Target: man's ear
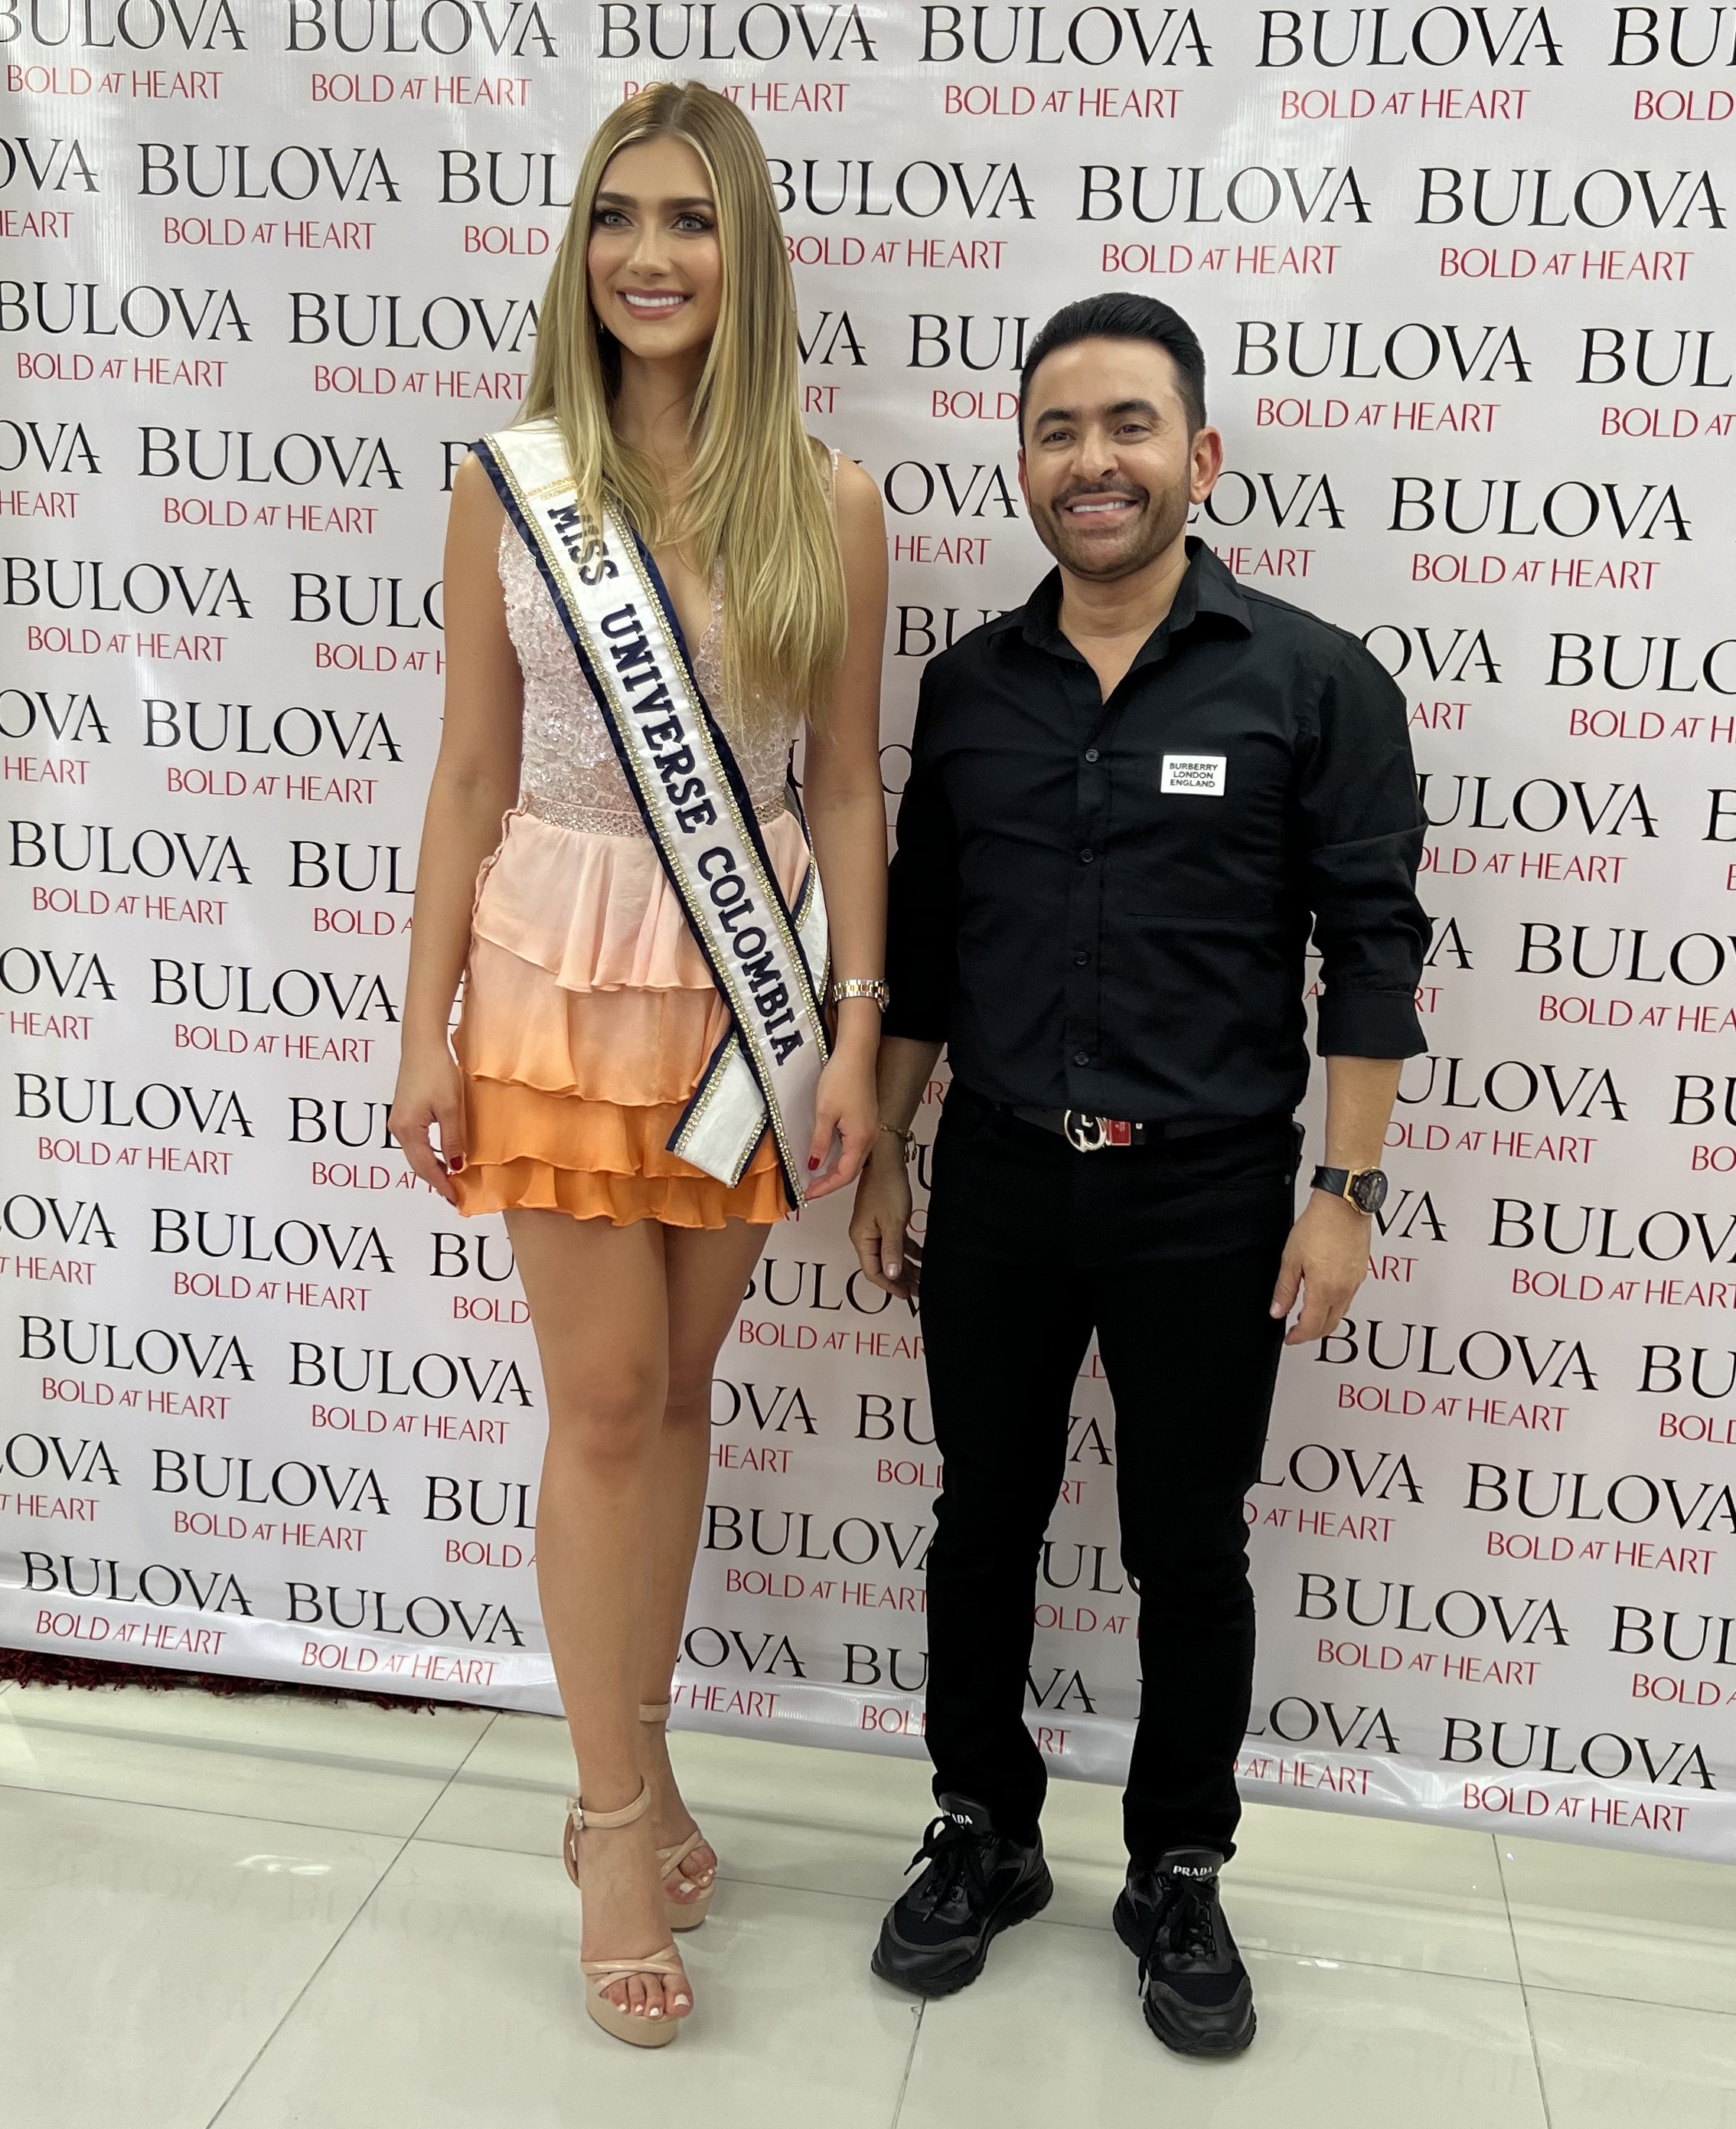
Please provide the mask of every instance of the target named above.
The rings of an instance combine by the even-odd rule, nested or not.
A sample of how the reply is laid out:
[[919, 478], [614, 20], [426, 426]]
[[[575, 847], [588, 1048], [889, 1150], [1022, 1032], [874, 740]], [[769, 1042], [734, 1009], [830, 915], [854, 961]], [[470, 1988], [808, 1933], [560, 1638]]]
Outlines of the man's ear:
[[1196, 431], [1190, 445], [1191, 474], [1190, 498], [1194, 503], [1202, 503], [1210, 494], [1222, 469], [1224, 450], [1221, 434], [1208, 424]]

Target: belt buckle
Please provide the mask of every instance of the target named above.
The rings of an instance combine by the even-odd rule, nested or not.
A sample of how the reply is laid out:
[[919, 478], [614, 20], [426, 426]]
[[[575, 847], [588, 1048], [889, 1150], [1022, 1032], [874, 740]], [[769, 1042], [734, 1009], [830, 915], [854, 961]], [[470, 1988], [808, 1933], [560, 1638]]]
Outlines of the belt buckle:
[[1121, 1120], [1108, 1118], [1070, 1109], [1063, 1112], [1063, 1129], [1068, 1142], [1076, 1150], [1085, 1153], [1132, 1145], [1132, 1126]]

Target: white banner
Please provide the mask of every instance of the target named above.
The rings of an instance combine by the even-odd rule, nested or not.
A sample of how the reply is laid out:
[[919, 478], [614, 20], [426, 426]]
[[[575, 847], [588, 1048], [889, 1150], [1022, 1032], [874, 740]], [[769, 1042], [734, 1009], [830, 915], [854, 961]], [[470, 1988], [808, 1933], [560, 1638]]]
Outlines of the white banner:
[[[892, 539], [883, 760], [893, 803], [924, 658], [1025, 595], [1047, 564], [1017, 500], [1014, 409], [1022, 346], [1061, 302], [1112, 287], [1165, 297], [1199, 329], [1229, 467], [1196, 528], [1237, 574], [1358, 632], [1406, 690], [1431, 830], [1424, 897], [1438, 927], [1420, 998], [1431, 1052], [1406, 1067], [1372, 1274], [1342, 1334], [1287, 1359], [1251, 1526], [1262, 1654], [1241, 1776], [1248, 1796], [1736, 1858], [1736, 617], [1730, 598], [1736, 14], [1708, 4], [1249, 7], [413, 0], [3, 0], [0, 188], [3, 659], [6, 1417], [0, 1432], [0, 1636], [15, 1646], [553, 1709], [531, 1558], [543, 1415], [533, 1347], [500, 1222], [465, 1225], [412, 1181], [386, 1132], [419, 822], [440, 716], [440, 533], [453, 466], [516, 408], [578, 152], [601, 115], [642, 81], [697, 76], [737, 98], [761, 133], [796, 262], [811, 425], [880, 484]], [[719, 1365], [711, 1491], [679, 1685], [682, 1722], [919, 1752], [925, 1560], [936, 1482], [916, 1316], [855, 1278], [836, 1203], [778, 1228]], [[1133, 1598], [1116, 1560], [1111, 1407], [1093, 1360], [1078, 1382], [1068, 1480], [1044, 1554], [1029, 1715], [1057, 1772], [1118, 1779], [1137, 1694]]]

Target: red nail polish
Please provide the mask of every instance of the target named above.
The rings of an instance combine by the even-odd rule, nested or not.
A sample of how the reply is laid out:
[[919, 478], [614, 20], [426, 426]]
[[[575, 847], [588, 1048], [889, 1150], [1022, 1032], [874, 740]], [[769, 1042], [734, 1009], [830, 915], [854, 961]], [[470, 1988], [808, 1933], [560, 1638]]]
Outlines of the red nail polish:
[[454, 1174], [461, 1172], [464, 1165], [463, 1156], [455, 1156], [449, 1160], [448, 1165], [448, 1173]]
[[811, 1156], [808, 1162], [808, 1167], [811, 1171], [817, 1169], [820, 1165], [818, 1158]]

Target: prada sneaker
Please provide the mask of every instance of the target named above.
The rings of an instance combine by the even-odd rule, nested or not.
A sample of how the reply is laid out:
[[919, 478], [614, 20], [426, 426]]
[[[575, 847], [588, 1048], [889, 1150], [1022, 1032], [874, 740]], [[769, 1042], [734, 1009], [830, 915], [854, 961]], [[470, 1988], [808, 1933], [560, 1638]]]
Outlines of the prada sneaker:
[[1177, 2052], [1197, 2055], [1229, 2055], [1246, 2048], [1254, 2036], [1256, 2021], [1251, 1983], [1221, 1908], [1218, 1883], [1223, 1857], [1203, 1846], [1168, 1850], [1154, 1869], [1132, 1868], [1112, 1917], [1118, 1936], [1139, 1960], [1140, 1992], [1146, 2024], [1165, 2045]]
[[986, 1808], [959, 1795], [943, 1794], [939, 1799], [940, 1815], [929, 1826], [910, 1867], [927, 1866], [887, 1913], [871, 1962], [874, 1973], [895, 1985], [924, 1997], [948, 1996], [973, 1982], [982, 1970], [990, 1944], [998, 1931], [1037, 1914], [1052, 1898], [1053, 1886], [1039, 1837], [1030, 1846], [996, 1834]]

